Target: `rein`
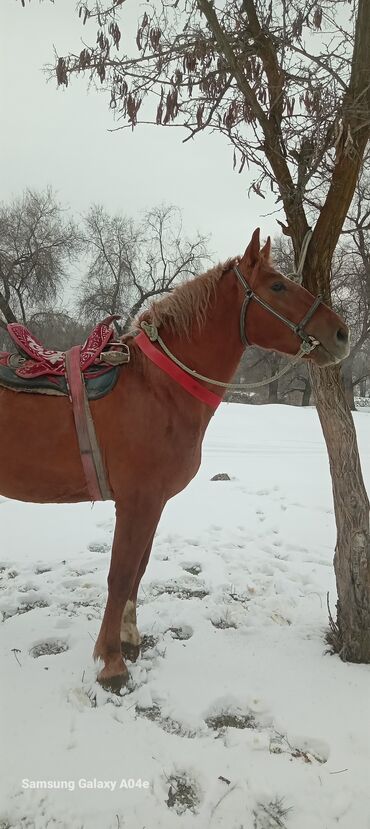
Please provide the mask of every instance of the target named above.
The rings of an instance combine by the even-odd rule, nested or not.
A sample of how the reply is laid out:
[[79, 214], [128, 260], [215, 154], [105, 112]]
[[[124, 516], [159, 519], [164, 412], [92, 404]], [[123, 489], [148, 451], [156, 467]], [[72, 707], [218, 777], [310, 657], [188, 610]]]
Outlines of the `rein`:
[[[305, 343], [302, 344], [294, 359], [286, 366], [281, 370], [268, 379], [251, 383], [228, 383], [205, 376], [187, 366], [174, 355], [166, 345], [160, 336], [156, 326], [145, 321], [141, 321], [140, 327], [151, 343], [158, 342], [163, 351], [170, 359], [173, 363], [189, 375], [198, 380], [227, 389], [236, 389], [245, 390], [257, 388], [265, 386], [280, 378], [293, 368], [296, 363], [300, 360], [302, 356], [308, 353], [316, 347], [317, 341], [308, 351]], [[140, 338], [140, 333], [135, 341], [144, 352], [149, 356], [148, 350], [143, 349], [143, 342]], [[160, 363], [156, 361], [159, 366]]]

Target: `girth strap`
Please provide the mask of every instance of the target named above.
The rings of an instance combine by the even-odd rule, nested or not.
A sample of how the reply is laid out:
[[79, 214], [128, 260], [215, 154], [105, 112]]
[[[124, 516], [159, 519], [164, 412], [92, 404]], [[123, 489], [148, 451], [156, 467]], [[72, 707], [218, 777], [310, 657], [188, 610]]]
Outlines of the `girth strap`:
[[75, 346], [66, 352], [65, 363], [66, 375], [70, 393], [79, 448], [89, 494], [92, 501], [108, 500], [112, 498], [105, 472], [87, 396], [83, 378], [80, 367], [80, 356], [81, 346]]

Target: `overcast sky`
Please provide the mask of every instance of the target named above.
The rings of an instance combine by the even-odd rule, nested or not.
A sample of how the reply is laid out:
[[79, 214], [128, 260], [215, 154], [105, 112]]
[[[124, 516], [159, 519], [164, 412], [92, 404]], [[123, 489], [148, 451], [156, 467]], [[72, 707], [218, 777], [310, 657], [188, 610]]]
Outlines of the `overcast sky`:
[[[223, 137], [207, 134], [183, 144], [186, 133], [180, 129], [144, 126], [112, 133], [107, 130], [115, 126], [108, 108], [108, 95], [88, 89], [86, 79], [73, 79], [69, 89], [57, 89], [55, 80], [47, 81], [41, 67], [53, 60], [53, 43], [60, 54], [79, 49], [83, 30], [75, 11], [76, 0], [32, 1], [22, 8], [20, 0], [1, 0], [0, 25], [0, 84], [2, 117], [1, 138], [1, 199], [5, 201], [29, 187], [41, 189], [50, 184], [56, 190], [61, 201], [76, 214], [85, 212], [91, 202], [102, 203], [108, 211], [136, 215], [143, 209], [162, 202], [176, 204], [183, 210], [185, 231], [190, 234], [195, 230], [212, 235], [210, 246], [215, 259], [223, 259], [243, 251], [255, 226], [260, 224], [265, 234], [279, 230], [274, 218], [260, 218], [274, 207], [257, 197], [248, 198], [249, 172], [239, 175], [232, 170], [232, 151]], [[127, 0], [122, 15], [129, 14], [132, 26], [142, 15], [142, 4], [134, 0]], [[93, 22], [84, 34], [87, 40], [93, 41], [96, 30]]]

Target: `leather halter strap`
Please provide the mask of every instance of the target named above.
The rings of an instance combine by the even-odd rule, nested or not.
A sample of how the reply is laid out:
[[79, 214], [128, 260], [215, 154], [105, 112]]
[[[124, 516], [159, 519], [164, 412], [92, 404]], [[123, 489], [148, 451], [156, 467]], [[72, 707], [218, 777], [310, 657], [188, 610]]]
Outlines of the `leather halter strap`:
[[241, 308], [240, 317], [240, 335], [242, 343], [246, 346], [250, 345], [245, 332], [246, 324], [246, 314], [250, 301], [253, 299], [262, 307], [267, 310], [276, 318], [282, 322], [294, 333], [301, 338], [301, 350], [305, 353], [309, 353], [320, 343], [305, 331], [305, 327], [323, 301], [320, 295], [315, 298], [313, 303], [301, 321], [297, 325], [274, 309], [271, 305], [264, 300], [252, 290], [236, 264], [233, 269], [235, 274], [245, 290], [245, 297]]

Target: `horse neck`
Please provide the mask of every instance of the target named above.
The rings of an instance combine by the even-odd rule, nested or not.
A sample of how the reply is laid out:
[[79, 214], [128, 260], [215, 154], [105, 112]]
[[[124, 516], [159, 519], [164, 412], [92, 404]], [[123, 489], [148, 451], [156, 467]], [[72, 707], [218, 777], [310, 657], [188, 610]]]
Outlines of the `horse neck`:
[[[240, 310], [243, 299], [240, 287], [232, 270], [223, 275], [217, 284], [215, 297], [211, 298], [205, 321], [201, 328], [195, 323], [188, 337], [183, 334], [174, 334], [164, 327], [163, 332], [163, 338], [170, 349], [183, 363], [202, 374], [214, 379], [218, 379], [223, 382], [229, 382], [233, 376], [240, 361], [244, 348], [240, 336], [239, 324]], [[214, 392], [218, 389], [213, 387]], [[221, 393], [225, 391], [220, 389]]]

